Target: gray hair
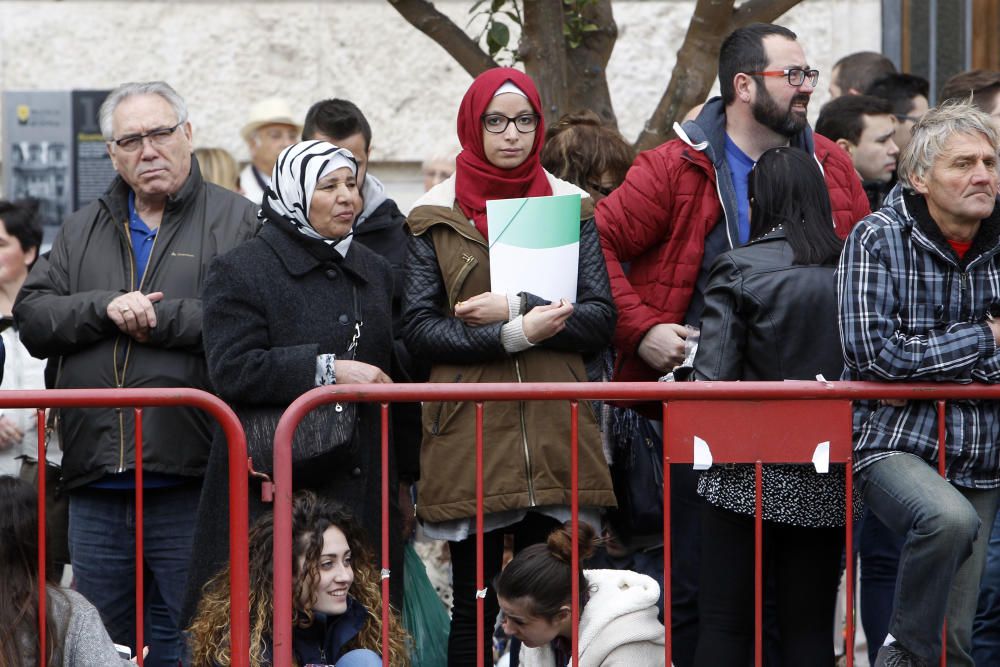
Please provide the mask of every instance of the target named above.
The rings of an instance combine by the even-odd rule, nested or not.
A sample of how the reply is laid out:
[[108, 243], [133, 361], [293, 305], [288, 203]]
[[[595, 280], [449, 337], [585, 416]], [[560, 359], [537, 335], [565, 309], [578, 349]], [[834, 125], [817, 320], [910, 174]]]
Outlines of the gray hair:
[[957, 134], [984, 135], [988, 140], [995, 154], [1000, 148], [1000, 134], [994, 126], [990, 116], [967, 101], [948, 101], [927, 112], [913, 127], [911, 140], [900, 157], [897, 171], [899, 179], [906, 188], [914, 191], [913, 176], [923, 178], [930, 169], [951, 136]]
[[150, 82], [132, 82], [121, 84], [110, 93], [101, 106], [99, 112], [99, 122], [102, 135], [107, 142], [113, 139], [112, 116], [118, 105], [130, 97], [140, 95], [158, 95], [168, 102], [176, 114], [178, 124], [186, 121], [188, 117], [188, 111], [185, 101], [170, 85], [162, 81], [154, 81]]

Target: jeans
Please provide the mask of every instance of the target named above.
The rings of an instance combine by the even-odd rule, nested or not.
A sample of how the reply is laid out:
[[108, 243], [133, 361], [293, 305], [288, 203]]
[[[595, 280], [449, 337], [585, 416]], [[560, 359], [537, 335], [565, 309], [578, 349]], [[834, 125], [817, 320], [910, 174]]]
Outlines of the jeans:
[[676, 667], [692, 667], [699, 636], [699, 575], [701, 567], [701, 511], [706, 504], [697, 491], [697, 483], [701, 473], [688, 465], [671, 465], [671, 589], [672, 659]]
[[942, 623], [947, 615], [947, 662], [950, 667], [972, 667], [971, 636], [987, 540], [977, 538], [981, 524], [992, 521], [1000, 498], [1000, 489], [980, 490], [956, 487], [940, 476], [930, 464], [911, 454], [903, 453], [890, 456], [869, 465], [859, 473], [865, 503], [886, 526], [904, 539], [896, 582], [896, 589], [889, 632], [902, 646], [928, 663], [936, 663], [940, 655]]
[[[845, 531], [838, 527], [809, 528], [764, 520], [763, 527], [765, 594], [773, 606], [772, 627], [779, 637], [765, 664], [806, 665], [813, 667], [834, 667], [834, 655], [832, 631]], [[755, 621], [754, 598], [754, 518], [707, 504], [702, 511], [702, 560], [699, 638], [694, 664], [698, 667], [739, 666], [753, 663]]]
[[[671, 595], [671, 633], [672, 641], [671, 656], [675, 667], [692, 667], [699, 636], [699, 585], [701, 549], [700, 533], [701, 527], [701, 511], [706, 502], [696, 491], [701, 472], [688, 465], [670, 465], [671, 539], [671, 566], [670, 573]], [[656, 435], [662, 437], [663, 422], [658, 420], [649, 420]]]
[[887, 633], [891, 614], [900, 554], [903, 542], [901, 538], [886, 527], [869, 509], [865, 510], [855, 535], [860, 555], [860, 601], [862, 625], [868, 644], [869, 663], [874, 664], [877, 652], [883, 643]]
[[[71, 557], [77, 590], [97, 608], [113, 641], [131, 647], [134, 654], [143, 649], [135, 646], [135, 508], [133, 492], [85, 489], [71, 493], [69, 501], [69, 538]], [[144, 636], [150, 652], [145, 664], [151, 667], [176, 667], [183, 653], [183, 644], [178, 625], [192, 546], [192, 539], [200, 492], [200, 483], [188, 483], [180, 486], [158, 489], [146, 489], [144, 493], [144, 543], [145, 621]]]
[[977, 612], [973, 628], [973, 655], [978, 666], [1000, 665], [1000, 512], [997, 512], [992, 527], [992, 531], [987, 550], [986, 564], [981, 583]]
[[336, 663], [335, 667], [381, 667], [383, 663], [381, 656], [377, 653], [369, 649], [355, 649], [343, 655]]

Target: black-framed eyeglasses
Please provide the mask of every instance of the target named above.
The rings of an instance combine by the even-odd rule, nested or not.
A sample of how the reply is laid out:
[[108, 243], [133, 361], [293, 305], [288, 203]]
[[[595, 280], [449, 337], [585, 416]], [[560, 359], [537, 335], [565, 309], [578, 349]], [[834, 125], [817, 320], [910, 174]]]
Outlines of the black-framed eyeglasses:
[[139, 149], [142, 145], [144, 139], [148, 138], [152, 145], [159, 147], [166, 145], [173, 134], [186, 121], [182, 120], [174, 126], [166, 128], [157, 128], [146, 133], [130, 135], [116, 139], [111, 140], [117, 147], [126, 152], [132, 152]]
[[495, 134], [501, 134], [506, 131], [509, 124], [513, 122], [516, 129], [519, 133], [525, 134], [533, 132], [538, 128], [539, 116], [536, 114], [522, 114], [515, 117], [510, 117], [497, 113], [486, 113], [481, 118], [483, 128], [488, 132]]
[[755, 72], [747, 72], [746, 74], [757, 76], [778, 77], [785, 77], [790, 85], [794, 87], [802, 86], [807, 79], [811, 87], [816, 87], [818, 83], [819, 71], [815, 69], [806, 69], [794, 67], [780, 70], [775, 70]]

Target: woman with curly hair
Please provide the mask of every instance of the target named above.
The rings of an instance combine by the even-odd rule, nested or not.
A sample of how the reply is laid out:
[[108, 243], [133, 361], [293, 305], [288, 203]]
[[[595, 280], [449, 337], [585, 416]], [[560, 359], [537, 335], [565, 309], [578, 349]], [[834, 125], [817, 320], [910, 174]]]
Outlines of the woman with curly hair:
[[[293, 654], [296, 665], [326, 665], [338, 667], [381, 667], [381, 597], [378, 575], [359, 527], [339, 504], [309, 492], [299, 492], [293, 502]], [[272, 664], [273, 574], [273, 514], [265, 514], [254, 524], [249, 537], [250, 571], [251, 667], [268, 667]], [[189, 632], [193, 667], [225, 667], [231, 663], [229, 642], [230, 594], [228, 566], [208, 582]], [[405, 630], [394, 613], [390, 621], [390, 666], [409, 667]]]
[[563, 115], [554, 126], [547, 130], [540, 158], [542, 166], [555, 176], [585, 189], [590, 195], [595, 205], [619, 186], [623, 181], [635, 157], [635, 150], [615, 128], [606, 126], [597, 114], [589, 110], [582, 110]]

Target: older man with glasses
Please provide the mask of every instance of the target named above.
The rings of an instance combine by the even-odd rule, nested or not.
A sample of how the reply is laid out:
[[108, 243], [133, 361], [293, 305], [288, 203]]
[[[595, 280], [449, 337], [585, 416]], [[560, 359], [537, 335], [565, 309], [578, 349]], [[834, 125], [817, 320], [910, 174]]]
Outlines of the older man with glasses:
[[[33, 355], [49, 359], [52, 385], [59, 388], [210, 387], [202, 347], [202, 281], [213, 258], [249, 238], [256, 231], [256, 206], [239, 195], [205, 182], [192, 152], [192, 130], [184, 100], [165, 82], [125, 83], [111, 93], [100, 109], [100, 124], [117, 176], [102, 197], [66, 218], [49, 255], [39, 258], [13, 306], [22, 341]], [[78, 590], [98, 608], [115, 643], [135, 647], [135, 424], [131, 409], [65, 409], [60, 411], [64, 487], [69, 493], [71, 558]], [[211, 440], [212, 421], [200, 410], [184, 408], [147, 408], [143, 420], [144, 563], [151, 585], [146, 597], [160, 603], [149, 610], [151, 650], [147, 665], [177, 665], [183, 649], [178, 626], [201, 482]]]

